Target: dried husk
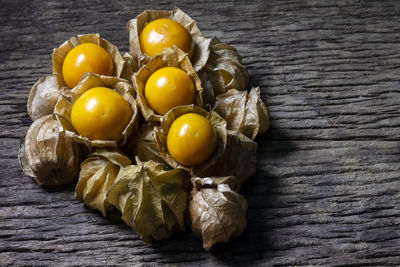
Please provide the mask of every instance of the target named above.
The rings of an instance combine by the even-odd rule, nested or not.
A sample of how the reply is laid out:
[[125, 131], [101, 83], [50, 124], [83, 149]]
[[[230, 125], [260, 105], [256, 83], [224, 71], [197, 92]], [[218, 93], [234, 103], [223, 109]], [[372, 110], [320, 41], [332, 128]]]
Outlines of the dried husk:
[[216, 177], [200, 178], [196, 177], [191, 180], [194, 186], [189, 204], [189, 213], [191, 224], [192, 233], [203, 241], [203, 248], [208, 251], [215, 244], [220, 242], [227, 243], [231, 236], [238, 236], [244, 231], [247, 225], [246, 215], [247, 207], [247, 201], [243, 196], [232, 190], [229, 184], [233, 184], [231, 177]]
[[[72, 137], [76, 141], [85, 144], [90, 149], [93, 147], [114, 147], [123, 146], [126, 142], [128, 138], [138, 126], [138, 111], [135, 98], [135, 93], [131, 84], [126, 80], [116, 77], [99, 75], [90, 73], [86, 73], [83, 77], [77, 86], [76, 86], [71, 90], [65, 90], [60, 97], [55, 107], [54, 113], [58, 121], [59, 120], [67, 135]], [[121, 95], [129, 104], [132, 110], [132, 117], [122, 133], [119, 141], [97, 140], [91, 140], [79, 134], [74, 130], [68, 130], [73, 129], [71, 119], [71, 112], [73, 105], [78, 98], [89, 89], [100, 86], [101, 87], [106, 87], [112, 89]]]
[[[210, 171], [209, 168], [213, 166], [223, 154], [224, 154], [227, 142], [227, 138], [226, 121], [220, 117], [215, 111], [208, 112], [201, 108], [194, 105], [187, 105], [185, 106], [180, 106], [172, 109], [162, 117], [160, 123], [161, 123], [160, 127], [155, 128], [156, 133], [155, 136], [157, 148], [165, 161], [173, 168], [182, 168], [188, 171], [193, 176]], [[181, 164], [178, 162], [169, 154], [167, 146], [167, 137], [169, 129], [174, 121], [175, 119], [187, 113], [197, 113], [209, 119], [216, 131], [218, 140], [217, 148], [209, 159], [205, 162], [199, 165], [189, 167]]]
[[118, 49], [118, 48], [109, 42], [102, 38], [101, 38], [99, 34], [83, 34], [76, 37], [72, 37], [57, 48], [53, 50], [52, 58], [53, 68], [53, 74], [57, 77], [57, 81], [60, 88], [64, 87], [69, 88], [64, 81], [62, 72], [62, 68], [64, 60], [69, 51], [80, 44], [87, 43], [93, 43], [98, 45], [105, 49], [110, 55], [113, 61], [113, 77], [121, 77], [121, 74], [124, 68], [125, 62]]
[[237, 192], [243, 183], [251, 176], [255, 174], [256, 170], [256, 159], [257, 143], [247, 137], [239, 132], [227, 130], [227, 140], [226, 147], [224, 152], [213, 165], [206, 169], [198, 172], [197, 175], [201, 177], [216, 176], [233, 176], [237, 184]]
[[138, 134], [135, 140], [135, 146], [133, 150], [133, 156], [131, 157], [136, 157], [143, 162], [152, 160], [153, 161], [161, 163], [165, 163], [165, 162], [160, 152], [157, 148], [155, 136], [156, 132], [155, 131], [155, 126], [150, 123], [142, 124], [138, 130]]
[[144, 93], [145, 86], [148, 79], [155, 71], [164, 67], [176, 67], [181, 69], [187, 73], [194, 83], [195, 89], [195, 103], [198, 107], [203, 105], [202, 95], [203, 89], [201, 85], [201, 81], [193, 68], [191, 63], [186, 54], [180, 49], [175, 46], [172, 48], [166, 48], [162, 53], [155, 56], [146, 64], [140, 68], [140, 69], [137, 73], [133, 75], [132, 80], [133, 85], [137, 93], [137, 101], [142, 114], [146, 121], [160, 121], [161, 116], [154, 112], [147, 102]]
[[248, 137], [254, 140], [255, 137], [267, 131], [270, 124], [270, 118], [268, 109], [262, 101], [260, 95], [260, 91], [259, 87], [250, 89], [252, 90], [248, 93], [247, 91], [239, 91], [235, 89], [232, 89], [227, 92], [216, 97], [215, 106], [215, 111], [227, 121], [227, 128], [230, 130], [239, 131]]
[[[249, 79], [249, 75], [247, 70], [242, 64], [242, 59], [235, 48], [232, 46], [222, 42], [217, 38], [214, 37], [211, 42], [210, 49], [211, 50], [209, 59], [206, 66], [204, 70], [207, 74], [214, 91], [214, 94], [217, 95], [224, 93], [230, 89], [236, 89], [240, 91], [246, 90]], [[233, 78], [226, 85], [221, 71], [225, 71], [230, 74]]]
[[122, 215], [122, 220], [140, 235], [145, 242], [169, 238], [175, 231], [185, 231], [184, 216], [187, 206], [189, 196], [190, 184], [189, 174], [184, 169], [178, 169], [170, 170], [166, 164], [162, 164], [151, 161], [146, 162], [139, 162], [138, 165], [130, 165], [121, 169], [115, 183], [109, 190], [107, 194], [107, 200], [121, 211]]
[[114, 207], [106, 201], [106, 194], [108, 190], [114, 183], [117, 177], [120, 168], [125, 167], [132, 164], [131, 160], [118, 149], [98, 148], [81, 164], [81, 169], [79, 175], [79, 179], [75, 191], [75, 198], [80, 201], [85, 203], [89, 207], [93, 209], [98, 210], [105, 216], [106, 216], [108, 212], [114, 209]]
[[28, 114], [33, 121], [43, 116], [52, 114], [54, 110], [54, 107], [61, 93], [61, 89], [57, 83], [57, 79], [55, 75], [50, 75], [45, 77], [40, 78], [33, 86], [30, 91], [27, 103], [27, 110]]
[[123, 56], [124, 62], [125, 60], [125, 64], [124, 66], [121, 73], [120, 78], [130, 81], [133, 74], [137, 72], [139, 69], [138, 65], [135, 59], [129, 53], [125, 53]]
[[130, 52], [139, 64], [140, 67], [148, 61], [150, 57], [141, 51], [139, 40], [139, 36], [144, 27], [151, 21], [162, 18], [169, 18], [179, 23], [187, 29], [192, 36], [195, 47], [195, 50], [191, 60], [193, 66], [196, 71], [203, 69], [207, 62], [210, 52], [209, 46], [211, 40], [202, 35], [194, 20], [184, 12], [178, 8], [174, 8], [173, 10], [147, 10], [143, 12], [134, 19], [130, 20], [127, 25], [127, 29], [129, 33]]
[[68, 184], [76, 180], [79, 172], [80, 154], [79, 145], [67, 136], [60, 129], [60, 125], [58, 121], [54, 119], [52, 115], [46, 115], [34, 121], [29, 128], [25, 137], [22, 141], [19, 153], [19, 162], [24, 172], [31, 177], [40, 185], [58, 186]]

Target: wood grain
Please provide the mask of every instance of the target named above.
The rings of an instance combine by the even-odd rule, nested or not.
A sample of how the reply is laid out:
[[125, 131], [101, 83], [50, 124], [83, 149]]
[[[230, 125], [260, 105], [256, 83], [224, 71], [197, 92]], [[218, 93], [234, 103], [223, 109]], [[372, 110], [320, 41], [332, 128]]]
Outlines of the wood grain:
[[[0, 8], [0, 79], [1, 83], [0, 106], [0, 250], [0, 265], [26, 266], [135, 265], [250, 265], [350, 265], [355, 266], [378, 265], [400, 265], [400, 5], [399, 1], [260, 1], [178, 1], [134, 1], [2, 1]], [[207, 252], [202, 249], [201, 242], [188, 233], [177, 234], [170, 240], [146, 244], [129, 228], [116, 218], [107, 220], [74, 199], [74, 185], [59, 189], [41, 187], [23, 173], [18, 165], [17, 156], [20, 139], [31, 122], [26, 112], [26, 102], [30, 88], [39, 78], [51, 73], [51, 51], [70, 37], [82, 33], [97, 32], [124, 51], [128, 51], [128, 36], [125, 28], [126, 22], [147, 8], [171, 9], [175, 4], [194, 18], [205, 35], [218, 37], [238, 48], [251, 77], [250, 86], [261, 86], [261, 94], [272, 115], [270, 132], [256, 139], [259, 144], [257, 174], [249, 179], [242, 190], [249, 203], [247, 230], [240, 236]]]

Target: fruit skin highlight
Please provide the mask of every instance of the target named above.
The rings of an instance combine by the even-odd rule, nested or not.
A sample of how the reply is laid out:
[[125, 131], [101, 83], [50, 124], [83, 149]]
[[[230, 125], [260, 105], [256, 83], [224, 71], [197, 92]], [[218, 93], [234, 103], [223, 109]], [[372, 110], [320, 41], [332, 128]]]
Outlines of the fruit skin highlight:
[[209, 120], [203, 116], [196, 113], [188, 113], [179, 117], [172, 123], [167, 136], [167, 145], [169, 153], [175, 160], [184, 165], [191, 166], [199, 165], [207, 160], [215, 150], [217, 146], [217, 135], [213, 126]]
[[72, 123], [75, 129], [79, 134], [88, 138], [91, 140], [102, 140], [117, 141], [121, 139], [123, 130], [126, 128], [132, 116], [132, 110], [128, 102], [120, 95], [111, 89], [104, 87], [95, 87], [87, 91], [79, 97], [72, 107], [71, 116]]
[[153, 73], [149, 78], [146, 83], [144, 91], [145, 98], [150, 107], [158, 114], [163, 115], [167, 113], [172, 108], [177, 106], [193, 104], [195, 100], [195, 87], [193, 81], [185, 71], [175, 67], [164, 67]]
[[191, 35], [187, 29], [177, 22], [173, 20], [169, 19], [157, 19], [147, 24], [141, 32], [139, 36], [139, 40], [141, 51], [146, 54], [152, 57], [162, 52], [164, 48], [171, 47], [175, 45], [188, 54], [189, 58], [191, 58], [193, 54], [194, 50], [194, 43]]
[[89, 72], [97, 74], [111, 76], [113, 73], [113, 61], [111, 55], [103, 48], [96, 44], [92, 43], [84, 43], [75, 47], [69, 51], [64, 60], [62, 70], [63, 78], [68, 87], [71, 88], [75, 87], [79, 82], [81, 78], [85, 73]]

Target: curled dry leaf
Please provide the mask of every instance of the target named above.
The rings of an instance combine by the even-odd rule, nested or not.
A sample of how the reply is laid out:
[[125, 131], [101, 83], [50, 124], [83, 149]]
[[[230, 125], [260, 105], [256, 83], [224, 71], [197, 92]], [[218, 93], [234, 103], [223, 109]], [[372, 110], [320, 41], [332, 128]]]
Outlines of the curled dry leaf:
[[53, 50], [52, 58], [53, 68], [53, 74], [57, 77], [57, 81], [60, 88], [68, 87], [64, 81], [62, 71], [64, 60], [69, 51], [73, 49], [77, 45], [85, 43], [93, 43], [98, 45], [105, 49], [110, 55], [113, 61], [113, 77], [120, 77], [125, 65], [125, 61], [122, 57], [117, 47], [112, 44], [104, 39], [98, 34], [83, 34], [76, 37], [72, 37], [57, 48]]
[[[66, 134], [78, 142], [83, 143], [90, 149], [93, 147], [115, 147], [124, 145], [131, 134], [138, 126], [138, 111], [135, 98], [135, 93], [131, 84], [126, 80], [116, 77], [99, 75], [90, 73], [86, 73], [83, 77], [77, 86], [76, 86], [71, 90], [65, 90], [58, 100], [56, 104], [54, 112], [55, 116], [65, 130]], [[121, 95], [129, 104], [132, 110], [132, 118], [121, 134], [121, 138], [117, 141], [97, 140], [91, 140], [86, 137], [80, 135], [73, 129], [71, 119], [71, 111], [74, 103], [80, 96], [88, 90], [95, 87], [106, 87], [112, 89]]]
[[164, 67], [176, 67], [181, 69], [186, 72], [193, 81], [195, 88], [195, 104], [201, 107], [203, 102], [202, 95], [203, 90], [201, 85], [201, 81], [193, 68], [191, 63], [186, 53], [185, 53], [180, 49], [174, 46], [173, 48], [166, 48], [162, 53], [155, 56], [146, 64], [142, 66], [138, 72], [132, 76], [132, 82], [137, 94], [137, 101], [142, 114], [146, 121], [160, 121], [161, 116], [155, 113], [151, 107], [147, 103], [144, 93], [146, 83], [150, 76], [156, 71]]
[[139, 158], [139, 160], [143, 162], [152, 160], [153, 161], [161, 163], [166, 163], [157, 148], [155, 136], [155, 128], [153, 124], [149, 123], [147, 124], [142, 124], [139, 128], [137, 136], [135, 140], [135, 146], [133, 150], [132, 158], [135, 157]]
[[105, 201], [107, 191], [114, 183], [120, 169], [121, 168], [126, 166], [132, 164], [131, 160], [119, 150], [115, 149], [108, 149], [100, 148], [102, 149], [97, 149], [91, 154], [88, 157], [81, 165], [81, 169], [79, 175], [79, 179], [75, 191], [75, 198], [80, 201], [85, 203], [89, 207], [101, 211], [104, 217], [106, 216], [108, 211], [112, 210], [114, 207]]
[[123, 57], [125, 64], [122, 70], [120, 77], [122, 78], [130, 81], [132, 77], [132, 75], [138, 71], [139, 69], [138, 65], [136, 61], [129, 53], [125, 53]]
[[52, 114], [54, 110], [54, 107], [61, 93], [61, 89], [57, 83], [57, 79], [55, 75], [52, 75], [40, 78], [39, 81], [34, 84], [30, 91], [27, 103], [27, 110], [30, 117], [33, 121], [43, 116]]
[[24, 140], [22, 140], [19, 155], [19, 161], [22, 168], [25, 173], [35, 179], [38, 184], [54, 186], [67, 184], [76, 180], [79, 170], [79, 146], [70, 138], [64, 135], [64, 132], [60, 131], [60, 126], [58, 121], [54, 119], [52, 115], [46, 115], [34, 121], [28, 130]]
[[233, 176], [237, 184], [237, 188], [238, 190], [246, 180], [256, 172], [256, 157], [257, 143], [247, 137], [239, 132], [231, 131], [227, 131], [227, 141], [226, 148], [222, 156], [221, 155], [214, 164], [207, 169], [197, 173], [197, 175], [201, 177], [214, 176]]
[[[156, 133], [155, 136], [157, 149], [159, 150], [162, 157], [172, 168], [182, 168], [191, 173], [191, 175], [195, 176], [200, 173], [204, 173], [208, 172], [210, 167], [214, 165], [217, 160], [224, 154], [227, 141], [226, 121], [220, 117], [215, 111], [208, 112], [201, 108], [194, 105], [186, 105], [173, 108], [160, 119], [161, 126], [155, 128]], [[183, 165], [178, 162], [168, 153], [167, 142], [167, 136], [172, 123], [179, 117], [187, 113], [196, 113], [208, 118], [216, 131], [218, 140], [217, 147], [211, 157], [203, 163], [199, 165], [190, 167]]]
[[210, 49], [211, 50], [209, 59], [204, 70], [207, 74], [215, 95], [223, 93], [230, 89], [235, 89], [242, 91], [246, 89], [249, 79], [249, 75], [245, 67], [241, 64], [242, 60], [236, 49], [234, 47], [222, 42], [217, 38], [213, 38], [211, 42]]
[[185, 231], [184, 220], [184, 214], [187, 207], [188, 197], [188, 192], [190, 188], [190, 182], [188, 173], [182, 169], [178, 169], [170, 170], [167, 165], [158, 163], [152, 161], [148, 161], [137, 165], [130, 165], [120, 170], [116, 182], [109, 190], [107, 194], [107, 201], [119, 209], [122, 214], [122, 220], [136, 231], [144, 241], [149, 242], [154, 239], [157, 240], [169, 238], [176, 231]]
[[203, 248], [208, 251], [216, 243], [223, 242], [227, 242], [231, 236], [238, 236], [243, 232], [247, 225], [246, 215], [247, 207], [247, 202], [243, 196], [232, 190], [228, 184], [233, 182], [230, 177], [212, 177], [201, 180], [206, 178], [192, 178], [192, 182], [194, 187], [189, 205], [189, 211], [192, 233], [203, 241]]
[[150, 57], [141, 51], [139, 40], [139, 36], [144, 27], [150, 22], [162, 18], [169, 18], [179, 23], [189, 31], [192, 36], [195, 47], [195, 50], [191, 61], [195, 70], [198, 71], [204, 68], [207, 62], [210, 53], [209, 46], [211, 40], [204, 37], [201, 33], [194, 20], [177, 7], [172, 10], [147, 10], [143, 12], [134, 19], [130, 20], [127, 25], [127, 29], [129, 33], [130, 52], [139, 64], [140, 67], [148, 61]]
[[268, 130], [270, 122], [269, 112], [265, 105], [261, 100], [259, 87], [251, 89], [249, 94], [246, 90], [241, 92], [235, 89], [232, 89], [227, 92], [216, 97], [215, 106], [215, 111], [227, 121], [227, 128], [230, 130], [239, 131], [248, 137], [254, 140], [256, 136], [265, 132]]

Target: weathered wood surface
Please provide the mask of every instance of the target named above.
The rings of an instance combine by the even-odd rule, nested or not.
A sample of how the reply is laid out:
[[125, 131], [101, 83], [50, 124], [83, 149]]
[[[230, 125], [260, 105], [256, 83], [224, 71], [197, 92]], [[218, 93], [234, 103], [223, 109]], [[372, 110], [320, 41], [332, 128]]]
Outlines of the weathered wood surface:
[[[400, 6], [398, 1], [333, 1], [152, 1], [148, 4], [140, 1], [2, 1], [0, 8], [0, 78], [1, 82], [0, 105], [0, 177], [0, 265], [99, 265], [145, 265], [164, 264], [185, 266], [190, 264], [217, 265], [400, 265]], [[41, 77], [51, 72], [51, 50], [72, 36], [80, 33], [97, 32], [124, 51], [128, 51], [128, 36], [125, 30], [126, 22], [147, 8], [169, 9], [177, 5], [196, 19], [202, 32], [208, 36], [217, 36], [237, 47], [251, 76], [251, 86], [261, 85], [262, 96], [272, 112], [272, 125], [269, 133], [257, 139], [259, 143], [257, 174], [249, 180], [242, 190], [249, 203], [247, 230], [240, 236], [205, 253], [200, 243], [190, 232], [176, 235], [170, 240], [146, 244], [123, 223], [106, 219], [73, 199], [73, 186], [55, 190], [45, 190], [20, 171], [17, 160], [19, 140], [31, 122], [26, 113], [26, 101], [30, 87]]]

